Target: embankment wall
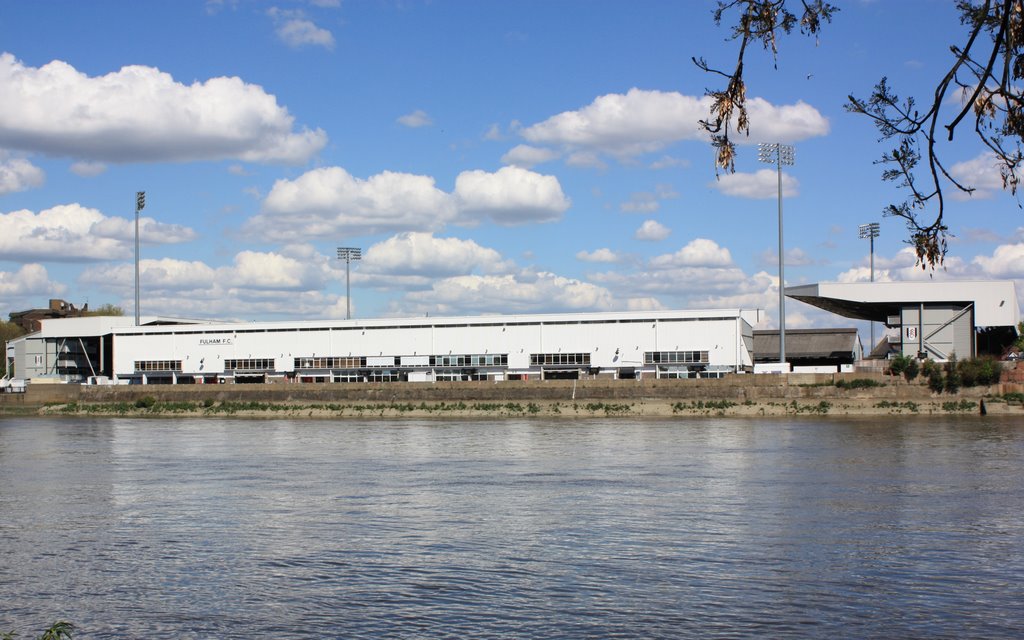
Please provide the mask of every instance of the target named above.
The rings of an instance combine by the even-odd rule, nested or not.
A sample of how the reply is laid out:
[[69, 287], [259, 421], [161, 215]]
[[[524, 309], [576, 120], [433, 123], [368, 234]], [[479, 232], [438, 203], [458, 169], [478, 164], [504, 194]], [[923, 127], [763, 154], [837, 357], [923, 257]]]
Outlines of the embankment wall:
[[[900, 401], [929, 399], [935, 396], [925, 384], [873, 373], [869, 374], [840, 374], [736, 375], [720, 379], [567, 380], [495, 382], [268, 384], [96, 386], [66, 385], [30, 385], [26, 393], [0, 395], [0, 404], [29, 407], [57, 403], [106, 403], [129, 402], [148, 396], [160, 402], [193, 401], [294, 403], [315, 402], [434, 402], [617, 401], [659, 400], [673, 402], [720, 400], [743, 402], [813, 401], [839, 399], [864, 399]], [[963, 389], [960, 393], [943, 397], [974, 398], [1024, 390], [1024, 386], [1016, 383], [1004, 383], [999, 385]], [[836, 382], [869, 379], [880, 382], [883, 386], [856, 389], [837, 387]]]

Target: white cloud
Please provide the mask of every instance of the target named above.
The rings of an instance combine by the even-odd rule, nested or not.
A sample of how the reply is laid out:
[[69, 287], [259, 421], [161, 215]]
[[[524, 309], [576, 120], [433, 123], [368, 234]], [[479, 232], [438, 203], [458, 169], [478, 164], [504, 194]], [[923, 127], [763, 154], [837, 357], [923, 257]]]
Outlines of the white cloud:
[[589, 151], [576, 151], [569, 154], [566, 159], [566, 164], [573, 167], [586, 168], [591, 168], [603, 171], [609, 167], [601, 158], [600, 153]]
[[987, 276], [998, 278], [1008, 278], [1019, 279], [1024, 278], [1024, 244], [1010, 244], [996, 247], [991, 256], [977, 256], [973, 259], [973, 263], [979, 266]]
[[590, 104], [578, 110], [563, 112], [522, 130], [521, 135], [532, 143], [595, 150], [618, 157], [630, 157], [660, 149], [671, 142], [683, 139], [703, 139], [698, 121], [707, 114], [710, 103], [709, 98], [696, 98], [673, 92], [649, 91], [633, 88], [625, 94], [609, 94], [598, 97]]
[[488, 217], [496, 224], [506, 226], [551, 222], [559, 219], [571, 203], [563, 193], [557, 178], [547, 175], [543, 175], [518, 167], [506, 166], [493, 173], [478, 170], [462, 172], [456, 179], [454, 195], [457, 201], [462, 221], [473, 222], [482, 217]]
[[658, 170], [678, 167], [683, 168], [688, 168], [690, 165], [690, 161], [685, 159], [676, 158], [668, 155], [665, 155], [649, 164], [650, 168]]
[[[304, 317], [336, 317], [339, 301], [344, 308], [344, 298], [325, 293], [321, 290], [330, 282], [342, 276], [328, 258], [303, 245], [293, 245], [280, 252], [262, 252], [244, 251], [237, 254], [231, 265], [214, 268], [200, 261], [188, 261], [173, 259], [143, 259], [140, 263], [140, 285], [143, 312], [163, 315], [209, 317], [224, 319], [245, 319], [257, 316], [274, 315], [291, 318]], [[79, 278], [79, 283], [123, 296], [125, 308], [131, 308], [134, 289], [134, 264], [126, 263], [100, 265], [86, 269]]]
[[323, 259], [315, 260], [303, 260], [273, 252], [256, 252], [247, 250], [240, 252], [235, 256], [233, 266], [218, 268], [216, 275], [218, 281], [231, 287], [281, 291], [315, 290], [323, 288], [333, 277], [333, 273]]
[[673, 254], [668, 254], [654, 257], [650, 261], [651, 268], [659, 269], [685, 267], [728, 267], [732, 265], [731, 255], [728, 249], [720, 246], [711, 239], [697, 238]]
[[658, 241], [663, 240], [669, 236], [671, 232], [669, 228], [654, 220], [646, 220], [637, 230], [634, 235], [635, 239], [646, 241]]
[[954, 199], [962, 201], [972, 199], [987, 199], [992, 197], [1003, 189], [1003, 185], [999, 167], [1001, 163], [992, 152], [986, 152], [970, 160], [954, 164], [950, 169], [950, 174], [961, 184], [967, 187], [972, 187], [976, 190], [969, 194], [965, 193], [954, 187], [949, 188], [946, 192]]
[[[872, 272], [870, 266], [858, 266], [840, 273], [836, 278], [836, 282], [845, 283], [872, 282]], [[874, 273], [874, 281], [879, 282], [891, 282], [892, 278], [888, 269], [881, 269], [875, 268]]]
[[520, 144], [508, 151], [502, 156], [501, 161], [507, 165], [512, 165], [528, 169], [536, 165], [548, 162], [555, 159], [559, 156], [558, 152], [545, 148], [530, 146], [531, 145]]
[[103, 174], [107, 169], [107, 164], [100, 162], [93, 162], [82, 161], [78, 162], [75, 162], [70, 165], [70, 171], [75, 174], [81, 177], [94, 177]]
[[656, 211], [660, 208], [660, 203], [655, 194], [644, 192], [632, 193], [630, 200], [620, 204], [620, 211], [628, 213], [652, 213]]
[[507, 226], [558, 220], [570, 204], [555, 177], [542, 175], [516, 167], [505, 167], [493, 173], [478, 170], [462, 172], [456, 179], [454, 192], [449, 194], [437, 188], [432, 177], [386, 171], [364, 180], [353, 177], [339, 166], [314, 169], [293, 180], [278, 180], [265, 200], [260, 213], [245, 224], [244, 229], [249, 235], [276, 241], [294, 241], [334, 235], [359, 235], [391, 232], [437, 230], [450, 223], [475, 224], [482, 218], [489, 218], [497, 224]]
[[512, 275], [472, 275], [449, 278], [435, 282], [430, 290], [410, 292], [402, 303], [403, 309], [411, 309], [417, 314], [427, 311], [442, 314], [469, 314], [604, 310], [615, 308], [614, 298], [607, 289], [593, 284], [544, 272]]
[[608, 272], [591, 275], [595, 283], [609, 287], [618, 297], [656, 296], [660, 299], [671, 300], [672, 308], [706, 308], [717, 305], [708, 301], [707, 295], [723, 295], [745, 291], [749, 284], [749, 277], [740, 269], [734, 266], [723, 267], [679, 266], [664, 265], [649, 270], [630, 273]]
[[408, 288], [424, 288], [439, 278], [471, 274], [475, 272], [487, 274], [506, 272], [515, 267], [511, 262], [503, 259], [500, 253], [493, 249], [481, 246], [474, 241], [455, 238], [438, 238], [429, 233], [410, 232], [396, 235], [372, 246], [366, 251], [359, 269], [357, 280], [363, 285], [383, 287], [398, 286]]
[[265, 200], [260, 213], [249, 220], [243, 228], [250, 234], [271, 240], [285, 241], [335, 236], [356, 235], [411, 230], [437, 229], [452, 221], [457, 213], [449, 195], [437, 188], [432, 177], [386, 171], [364, 180], [353, 177], [339, 166], [311, 170], [294, 180], [278, 180]]
[[[805, 251], [798, 247], [785, 249], [785, 265], [792, 266], [808, 266], [816, 264], [815, 259]], [[767, 268], [775, 267], [777, 270], [778, 260], [778, 251], [766, 250], [759, 255], [758, 264]]]
[[483, 139], [490, 141], [497, 141], [505, 139], [505, 136], [502, 132], [500, 125], [496, 123], [492, 123], [488, 129], [484, 134]]
[[423, 110], [417, 110], [413, 112], [397, 118], [397, 122], [407, 127], [414, 128], [418, 128], [432, 125], [433, 122], [429, 115]]
[[[894, 281], [929, 281], [971, 278], [1001, 277], [998, 271], [986, 272], [987, 264], [994, 268], [1003, 261], [988, 262], [985, 257], [975, 258], [970, 264], [958, 256], [947, 256], [943, 265], [935, 270], [923, 269], [917, 262], [913, 247], [905, 247], [890, 258], [884, 255], [875, 254], [875, 281], [885, 282]], [[869, 256], [865, 256], [857, 266], [838, 274], [836, 280], [840, 282], [870, 282]]]
[[[622, 161], [644, 154], [658, 151], [675, 142], [686, 140], [706, 140], [706, 135], [698, 121], [708, 117], [711, 98], [688, 96], [675, 92], [644, 90], [633, 88], [625, 94], [608, 94], [598, 97], [591, 103], [577, 110], [563, 112], [521, 130], [521, 135], [534, 145], [544, 145], [584, 153], [589, 161], [595, 162], [595, 154], [607, 154]], [[775, 106], [760, 98], [747, 100], [751, 123], [751, 139], [792, 142], [827, 134], [829, 130], [828, 122], [816, 109], [802, 102], [792, 105]]]
[[277, 7], [273, 7], [266, 12], [274, 21], [276, 25], [275, 33], [282, 42], [291, 47], [297, 48], [309, 45], [320, 46], [329, 49], [333, 49], [335, 41], [331, 32], [318, 26], [306, 17], [302, 11], [292, 10], [282, 10]]
[[621, 262], [622, 258], [613, 251], [607, 248], [601, 248], [591, 252], [581, 251], [576, 254], [577, 259], [585, 262], [608, 263], [616, 263]]
[[[723, 174], [716, 181], [709, 183], [708, 187], [719, 190], [723, 195], [753, 199], [766, 199], [778, 197], [778, 176], [776, 170], [768, 169], [761, 169], [752, 174], [739, 172]], [[789, 198], [798, 195], [799, 184], [797, 180], [784, 172], [782, 176], [782, 189], [784, 198]]]
[[[36, 214], [26, 209], [0, 215], [0, 227], [5, 231], [0, 236], [0, 256], [8, 260], [45, 260], [65, 262], [98, 261], [129, 257], [134, 253], [134, 220], [107, 217], [97, 210], [74, 204], [53, 206]], [[194, 239], [197, 235], [192, 229], [178, 225], [161, 223], [151, 218], [140, 218], [140, 238], [148, 244], [180, 243]]]
[[66, 291], [66, 287], [49, 279], [47, 271], [42, 265], [33, 263], [23, 265], [15, 272], [0, 271], [0, 295], [7, 299], [14, 298], [23, 298], [44, 297], [49, 294], [60, 295]]
[[323, 130], [293, 132], [294, 118], [259, 86], [245, 83], [238, 77], [220, 77], [187, 85], [175, 81], [170, 75], [150, 66], [128, 66], [103, 76], [89, 77], [63, 61], [54, 61], [35, 69], [24, 65], [7, 52], [0, 55], [0, 90], [6, 98], [0, 102], [0, 146], [28, 151], [105, 162], [142, 162], [235, 159], [256, 162], [304, 163], [326, 145], [327, 137]]
[[41, 186], [45, 179], [45, 172], [24, 158], [9, 158], [5, 152], [0, 151], [0, 195], [23, 191]]
[[767, 141], [787, 143], [793, 143], [815, 137], [827, 135], [830, 130], [829, 121], [813, 107], [801, 101], [793, 105], [774, 105], [761, 98], [753, 98], [747, 101], [747, 106], [750, 123], [750, 134], [741, 141], [748, 144]]
[[620, 210], [629, 213], [651, 213], [660, 209], [660, 200], [672, 199], [677, 198], [679, 194], [675, 191], [671, 185], [665, 184], [657, 184], [654, 192], [636, 192], [631, 195], [630, 200], [624, 203], [620, 204]]

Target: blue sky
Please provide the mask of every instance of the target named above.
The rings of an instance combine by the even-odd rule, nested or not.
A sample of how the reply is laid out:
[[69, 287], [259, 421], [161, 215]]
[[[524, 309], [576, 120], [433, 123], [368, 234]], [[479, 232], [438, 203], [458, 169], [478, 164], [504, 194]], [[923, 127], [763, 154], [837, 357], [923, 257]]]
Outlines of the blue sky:
[[[749, 51], [747, 73], [753, 133], [742, 141], [735, 174], [716, 178], [712, 150], [696, 126], [706, 110], [705, 89], [721, 85], [690, 62], [695, 55], [724, 70], [734, 65], [736, 46], [712, 19], [713, 2], [318, 0], [6, 1], [0, 16], [0, 314], [45, 304], [49, 297], [134, 309], [133, 228], [135, 191], [147, 192], [142, 228], [142, 314], [245, 320], [344, 318], [345, 266], [334, 257], [338, 246], [361, 247], [364, 259], [352, 266], [352, 311], [357, 317], [691, 308], [763, 308], [767, 327], [777, 325], [777, 218], [775, 169], [757, 161], [756, 143], [780, 141], [796, 146], [796, 164], [784, 169], [786, 284], [869, 279], [868, 241], [857, 239], [858, 224], [878, 221], [882, 231], [875, 247], [876, 279], [1024, 278], [1024, 216], [966, 127], [943, 152], [958, 174], [979, 191], [948, 203], [952, 239], [945, 269], [932, 273], [915, 266], [902, 223], [880, 212], [902, 197], [874, 163], [884, 150], [871, 123], [842, 109], [848, 94], [863, 96], [885, 75], [898, 93], [924, 101], [950, 65], [949, 45], [964, 38], [951, 2], [945, 0], [847, 1], [819, 38], [784, 37], [777, 62], [759, 48]], [[786, 326], [849, 326], [849, 321], [789, 300]]]

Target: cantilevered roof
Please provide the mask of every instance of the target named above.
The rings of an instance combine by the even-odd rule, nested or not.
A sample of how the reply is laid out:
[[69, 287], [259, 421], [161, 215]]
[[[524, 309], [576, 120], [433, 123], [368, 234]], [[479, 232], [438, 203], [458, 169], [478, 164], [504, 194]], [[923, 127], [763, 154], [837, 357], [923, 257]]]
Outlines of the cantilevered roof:
[[901, 306], [919, 303], [953, 303], [974, 305], [975, 324], [980, 327], [1016, 326], [1020, 321], [1020, 313], [1013, 280], [987, 280], [983, 281], [956, 281], [825, 283], [789, 287], [785, 289], [786, 296], [846, 317], [885, 323], [888, 316], [898, 314]]

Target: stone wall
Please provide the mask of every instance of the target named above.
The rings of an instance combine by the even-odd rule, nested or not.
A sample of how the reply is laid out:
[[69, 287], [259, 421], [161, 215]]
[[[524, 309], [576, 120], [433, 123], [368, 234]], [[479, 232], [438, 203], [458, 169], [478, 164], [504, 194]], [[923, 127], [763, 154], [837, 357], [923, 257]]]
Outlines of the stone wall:
[[[880, 373], [844, 374], [734, 375], [719, 379], [677, 379], [609, 380], [605, 379], [529, 381], [408, 383], [348, 383], [86, 386], [70, 384], [30, 385], [25, 394], [0, 394], [0, 406], [37, 406], [67, 402], [130, 403], [147, 396], [162, 402], [188, 401], [296, 403], [466, 402], [591, 401], [619, 402], [645, 400], [660, 400], [674, 402], [729, 400], [735, 402], [812, 401], [844, 399], [863, 399], [899, 401], [928, 399], [934, 396], [921, 378], [912, 383]], [[1024, 384], [1010, 381], [995, 386], [963, 389], [958, 397], [979, 398], [987, 394], [999, 394], [1024, 391]], [[835, 382], [868, 379], [880, 382], [885, 386], [855, 389], [836, 387]], [[1012, 380], [1024, 374], [1024, 368], [1014, 368]]]

